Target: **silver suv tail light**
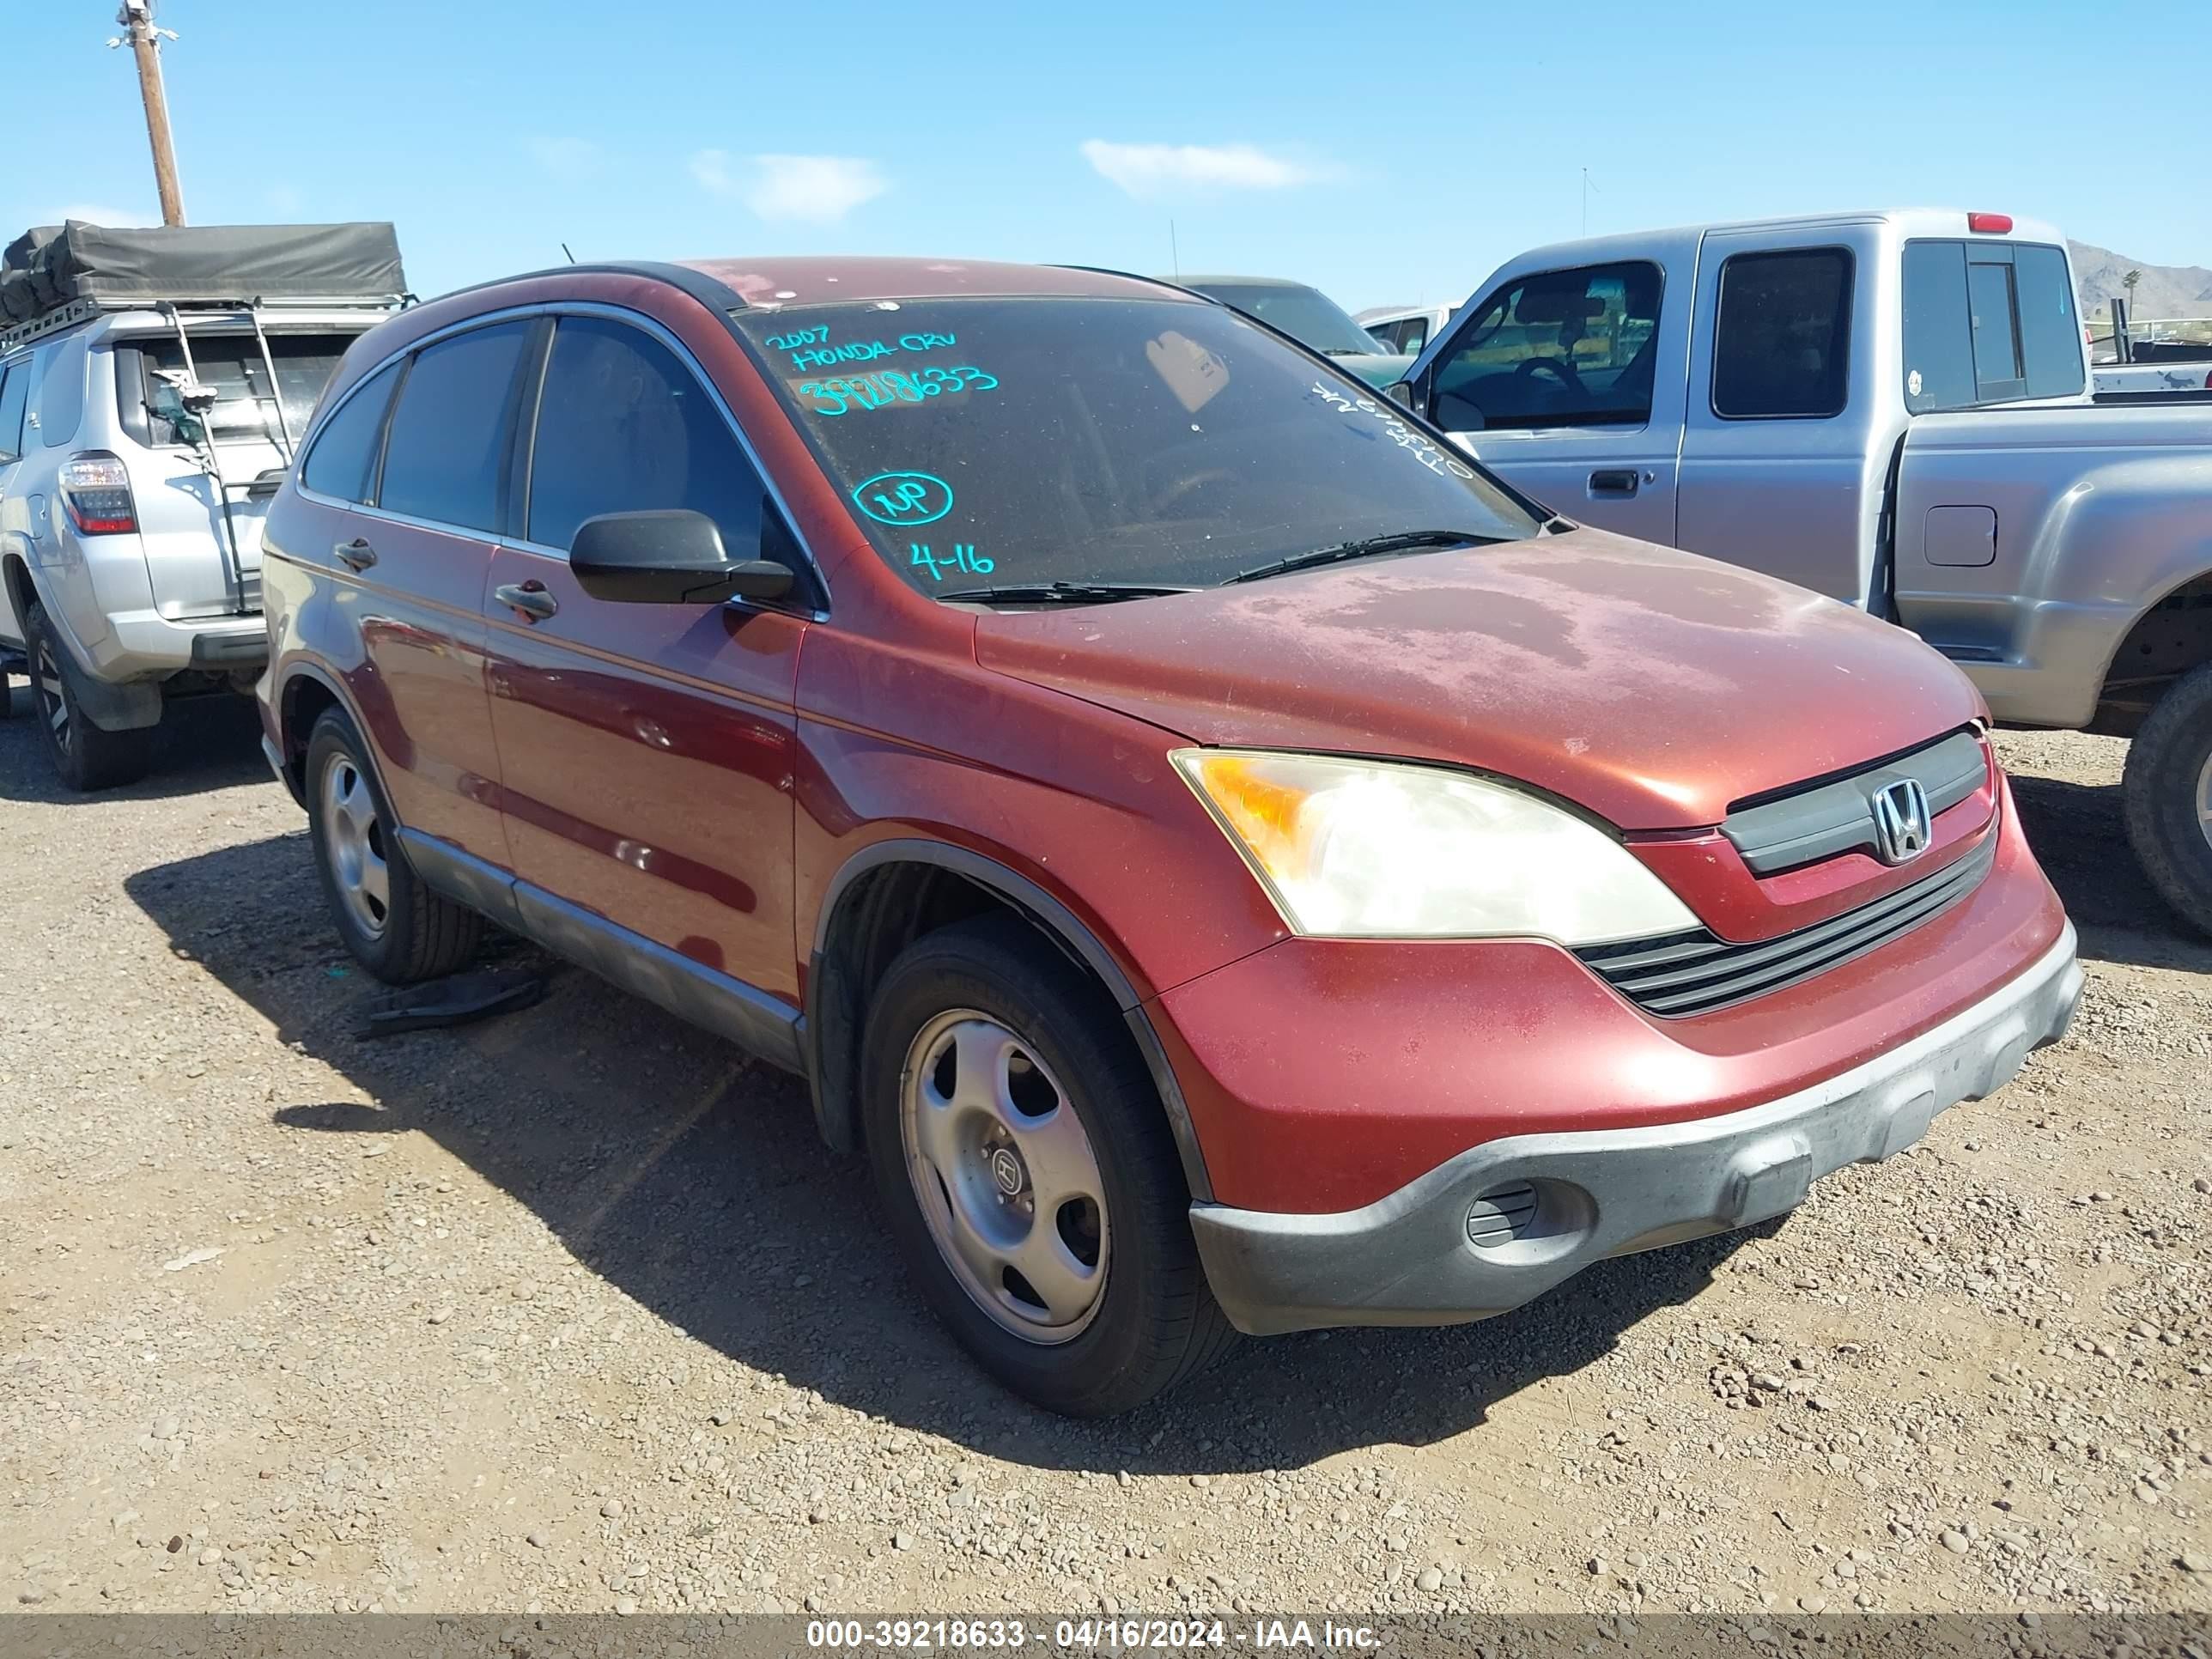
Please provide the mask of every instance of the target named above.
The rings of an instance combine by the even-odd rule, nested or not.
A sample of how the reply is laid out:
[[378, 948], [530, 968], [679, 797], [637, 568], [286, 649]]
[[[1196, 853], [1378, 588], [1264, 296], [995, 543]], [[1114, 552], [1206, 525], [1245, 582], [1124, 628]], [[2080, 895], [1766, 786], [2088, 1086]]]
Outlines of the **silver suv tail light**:
[[58, 489], [70, 521], [81, 535], [136, 532], [138, 527], [128, 472], [121, 459], [110, 452], [84, 450], [75, 454], [58, 469]]

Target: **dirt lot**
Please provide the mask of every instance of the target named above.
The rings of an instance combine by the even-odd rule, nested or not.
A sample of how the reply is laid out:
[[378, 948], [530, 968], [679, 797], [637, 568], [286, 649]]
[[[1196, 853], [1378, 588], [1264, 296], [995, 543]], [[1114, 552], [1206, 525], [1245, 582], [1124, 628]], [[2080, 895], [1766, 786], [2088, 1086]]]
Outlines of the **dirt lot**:
[[265, 775], [243, 706], [209, 707], [178, 727], [147, 784], [88, 800], [52, 787], [19, 683], [0, 755], [0, 1604], [46, 1609], [1078, 1610], [2039, 1609], [2211, 1608], [2212, 948], [2181, 938], [2124, 857], [2116, 800], [2119, 745], [2076, 736], [2008, 739], [2024, 813], [2081, 928], [2090, 995], [2074, 1034], [1998, 1098], [1951, 1112], [1911, 1155], [1842, 1173], [1786, 1224], [1607, 1265], [1514, 1316], [1455, 1331], [1322, 1334], [1250, 1345], [1167, 1405], [1105, 1426], [1044, 1419], [978, 1381], [906, 1291], [871, 1212], [864, 1176], [815, 1142], [799, 1086], [578, 972], [561, 971], [538, 1008], [465, 1031], [359, 1042], [352, 1030], [373, 988], [344, 959], [322, 915], [298, 810]]

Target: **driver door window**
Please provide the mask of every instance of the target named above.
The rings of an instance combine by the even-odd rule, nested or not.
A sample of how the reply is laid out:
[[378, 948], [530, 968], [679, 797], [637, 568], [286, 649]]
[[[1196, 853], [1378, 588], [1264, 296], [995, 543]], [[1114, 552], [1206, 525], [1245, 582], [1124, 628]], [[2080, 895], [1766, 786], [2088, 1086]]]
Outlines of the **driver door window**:
[[1446, 429], [1459, 432], [1595, 425], [1642, 426], [1650, 420], [1662, 277], [1656, 264], [1634, 262], [1539, 274], [1516, 279], [1468, 309], [1461, 330], [1434, 374], [1431, 416]]

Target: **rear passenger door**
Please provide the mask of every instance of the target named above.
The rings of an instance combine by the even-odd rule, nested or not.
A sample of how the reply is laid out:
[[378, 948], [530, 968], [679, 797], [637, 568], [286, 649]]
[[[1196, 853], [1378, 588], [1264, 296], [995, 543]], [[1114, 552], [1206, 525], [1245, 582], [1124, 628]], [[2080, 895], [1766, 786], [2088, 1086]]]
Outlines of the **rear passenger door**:
[[599, 944], [635, 949], [605, 923], [794, 1005], [798, 997], [792, 909], [793, 697], [811, 576], [803, 571], [789, 609], [718, 603], [653, 604], [605, 602], [583, 592], [567, 563], [570, 541], [584, 520], [614, 511], [689, 507], [714, 520], [732, 557], [799, 557], [727, 410], [673, 334], [629, 314], [592, 311], [558, 317], [535, 406], [534, 440], [524, 456], [524, 520], [495, 555], [488, 607], [493, 720], [501, 757], [506, 830], [519, 876], [564, 907], [542, 918], [550, 928], [594, 927]]
[[1671, 285], [1659, 264], [1644, 259], [1510, 276], [1461, 313], [1450, 337], [1422, 375], [1416, 393], [1430, 416], [1485, 464], [1537, 500], [1576, 520], [1663, 544], [1674, 542], [1677, 456], [1683, 404], [1680, 363], [1687, 284]]
[[498, 768], [486, 691], [483, 601], [495, 538], [508, 511], [513, 486], [511, 456], [524, 377], [543, 319], [520, 319], [480, 325], [438, 338], [366, 379], [331, 412], [301, 464], [299, 514], [286, 515], [282, 556], [312, 566], [319, 577], [296, 631], [343, 675], [397, 817], [405, 827], [495, 866], [509, 861], [497, 803]]
[[1716, 232], [1706, 236], [1700, 261], [1675, 543], [1685, 550], [1747, 566], [1864, 608], [1877, 608], [1877, 532], [1893, 442], [1877, 436], [1883, 400], [1874, 394], [1870, 358], [1858, 343], [1871, 335], [1873, 287], [1858, 280], [1857, 253], [1833, 228], [1809, 227], [1799, 232]]

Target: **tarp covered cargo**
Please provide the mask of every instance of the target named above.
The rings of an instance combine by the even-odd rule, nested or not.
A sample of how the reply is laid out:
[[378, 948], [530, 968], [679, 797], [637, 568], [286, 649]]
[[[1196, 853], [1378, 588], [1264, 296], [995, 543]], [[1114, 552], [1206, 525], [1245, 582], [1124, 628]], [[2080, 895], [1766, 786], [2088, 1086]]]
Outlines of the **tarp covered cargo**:
[[394, 229], [389, 222], [129, 228], [106, 228], [72, 219], [57, 233], [38, 228], [10, 243], [0, 264], [0, 306], [13, 320], [24, 320], [79, 299], [113, 302], [171, 301], [181, 303], [276, 300], [351, 300], [399, 296], [407, 291]]

